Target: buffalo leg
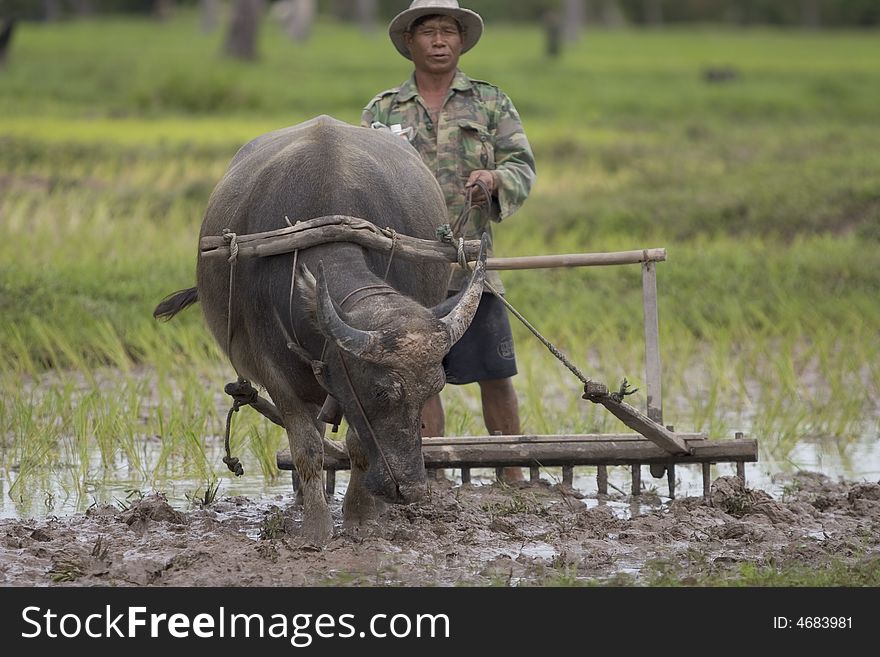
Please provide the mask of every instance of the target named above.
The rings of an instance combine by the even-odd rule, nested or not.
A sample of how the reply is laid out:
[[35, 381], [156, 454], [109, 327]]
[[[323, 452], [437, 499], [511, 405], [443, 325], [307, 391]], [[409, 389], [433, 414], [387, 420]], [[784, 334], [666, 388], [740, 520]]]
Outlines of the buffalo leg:
[[359, 526], [370, 521], [376, 520], [385, 508], [385, 504], [369, 492], [365, 485], [366, 474], [369, 463], [367, 453], [362, 446], [356, 432], [350, 427], [346, 436], [346, 443], [351, 464], [350, 479], [343, 503], [343, 525], [349, 528]]
[[300, 488], [298, 492], [302, 494], [303, 512], [303, 522], [302, 531], [305, 539], [317, 545], [325, 545], [333, 535], [333, 523], [322, 485], [323, 445], [322, 436], [306, 411], [300, 412], [287, 412], [281, 410], [287, 432], [293, 463], [300, 478]]

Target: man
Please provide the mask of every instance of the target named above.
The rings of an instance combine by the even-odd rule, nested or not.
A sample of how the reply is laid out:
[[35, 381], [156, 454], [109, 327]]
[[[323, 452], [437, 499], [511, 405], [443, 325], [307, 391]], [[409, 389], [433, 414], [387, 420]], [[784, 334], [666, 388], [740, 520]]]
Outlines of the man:
[[[459, 7], [457, 0], [416, 0], [391, 21], [388, 34], [401, 55], [413, 61], [415, 70], [411, 78], [399, 87], [380, 93], [364, 108], [362, 125], [382, 124], [408, 138], [437, 179], [444, 193], [455, 237], [478, 239], [485, 231], [491, 237], [491, 223], [501, 221], [515, 212], [526, 200], [535, 178], [534, 158], [518, 114], [510, 100], [500, 89], [486, 82], [471, 79], [458, 69], [459, 57], [477, 44], [484, 26], [479, 14]], [[521, 434], [517, 399], [511, 377], [517, 373], [511, 331], [505, 307], [491, 291], [485, 291], [473, 323], [444, 361], [448, 384], [479, 383], [484, 422], [490, 434]], [[428, 400], [423, 411], [424, 436], [442, 436], [445, 432], [445, 417], [439, 395]], [[453, 294], [465, 284], [466, 272], [459, 271], [450, 278], [449, 291]], [[523, 479], [520, 468], [506, 468], [502, 477], [509, 482]], [[497, 294], [504, 294], [499, 275], [492, 271], [487, 279]]]

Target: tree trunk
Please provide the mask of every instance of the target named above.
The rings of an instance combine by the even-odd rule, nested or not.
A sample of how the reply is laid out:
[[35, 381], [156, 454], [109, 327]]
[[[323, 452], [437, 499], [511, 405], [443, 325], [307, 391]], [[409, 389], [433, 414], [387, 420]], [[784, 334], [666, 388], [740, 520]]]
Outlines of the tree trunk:
[[545, 12], [543, 19], [545, 32], [546, 42], [545, 46], [547, 55], [552, 58], [558, 58], [561, 52], [562, 28], [559, 14], [556, 11], [550, 10]]
[[200, 0], [200, 26], [202, 31], [206, 33], [215, 31], [219, 23], [220, 8], [220, 0]]
[[356, 0], [355, 14], [357, 22], [363, 31], [370, 32], [376, 27], [376, 18], [378, 11], [378, 4], [377, 0]]
[[331, 0], [331, 12], [334, 17], [340, 21], [351, 22], [356, 19], [356, 11], [355, 0]]
[[662, 0], [644, 0], [643, 7], [645, 23], [652, 26], [658, 26], [663, 24], [663, 13]]
[[253, 60], [257, 58], [256, 44], [260, 21], [264, 4], [263, 0], [235, 0], [224, 50], [227, 55], [241, 60]]
[[16, 24], [16, 20], [14, 18], [4, 19], [3, 24], [0, 24], [0, 68], [4, 67], [7, 57], [8, 51]]
[[562, 36], [565, 42], [573, 43], [579, 40], [585, 21], [587, 13], [587, 9], [585, 0], [563, 0], [562, 13]]
[[729, 21], [737, 25], [744, 26], [750, 24], [750, 17], [748, 8], [742, 0], [731, 2], [727, 10], [726, 14]]
[[801, 12], [802, 22], [805, 27], [817, 29], [821, 27], [821, 19], [820, 0], [801, 0]]
[[43, 19], [48, 22], [53, 22], [59, 20], [61, 15], [60, 0], [43, 0]]
[[603, 0], [602, 4], [601, 19], [602, 24], [607, 27], [620, 27], [626, 23], [625, 15], [620, 4], [619, 0]]
[[75, 15], [79, 17], [88, 17], [94, 15], [94, 4], [93, 0], [73, 0], [72, 4], [74, 9]]
[[285, 2], [277, 3], [276, 8], [280, 5], [284, 5], [281, 10], [281, 18], [285, 31], [289, 38], [295, 41], [304, 41], [308, 39], [310, 35], [312, 26], [317, 12], [316, 4], [316, 0], [286, 0]]
[[168, 20], [173, 16], [175, 0], [154, 0], [153, 11], [154, 14], [157, 19], [164, 22]]

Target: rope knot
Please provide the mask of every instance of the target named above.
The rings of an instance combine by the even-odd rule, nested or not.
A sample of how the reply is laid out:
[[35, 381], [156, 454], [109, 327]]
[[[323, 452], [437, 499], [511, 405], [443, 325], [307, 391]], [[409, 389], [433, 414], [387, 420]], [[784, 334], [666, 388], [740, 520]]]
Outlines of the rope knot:
[[226, 455], [222, 460], [227, 466], [229, 470], [239, 477], [244, 474], [244, 470], [238, 458], [231, 455], [230, 440], [232, 416], [239, 411], [240, 407], [250, 405], [256, 402], [259, 396], [255, 388], [245, 378], [239, 377], [237, 381], [229, 383], [224, 387], [224, 391], [234, 399], [233, 403], [228, 412], [226, 420], [224, 443]]
[[228, 259], [229, 264], [237, 261], [240, 249], [237, 239], [237, 234], [227, 228], [222, 230], [222, 235], [227, 244], [230, 251], [230, 256]]
[[240, 379], [236, 382], [228, 383], [224, 388], [225, 393], [232, 397], [237, 411], [238, 407], [250, 405], [254, 404], [259, 397], [258, 391], [246, 380]]
[[464, 238], [459, 237], [457, 248], [458, 259], [458, 263], [463, 270], [468, 271], [469, 269], [467, 261], [464, 245]]
[[223, 457], [223, 461], [227, 466], [229, 470], [235, 474], [238, 478], [244, 474], [244, 470], [238, 458], [234, 457], [227, 456]]

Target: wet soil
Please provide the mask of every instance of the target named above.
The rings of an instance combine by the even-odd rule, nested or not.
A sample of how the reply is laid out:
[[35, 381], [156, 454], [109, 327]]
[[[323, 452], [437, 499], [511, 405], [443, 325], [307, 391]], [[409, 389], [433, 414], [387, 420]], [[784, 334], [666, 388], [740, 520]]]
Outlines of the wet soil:
[[[39, 520], [0, 520], [0, 586], [96, 585], [166, 586], [375, 586], [572, 584], [580, 580], [607, 580], [641, 584], [660, 566], [672, 566], [683, 582], [748, 562], [757, 565], [856, 563], [880, 557], [880, 484], [833, 481], [821, 474], [801, 473], [786, 481], [785, 496], [776, 500], [763, 491], [746, 489], [734, 476], [714, 480], [710, 499], [688, 498], [651, 505], [650, 496], [631, 506], [624, 496], [586, 499], [575, 490], [546, 482], [479, 486], [434, 483], [427, 499], [413, 506], [389, 508], [382, 520], [355, 532], [338, 527], [333, 540], [321, 549], [297, 538], [301, 512], [289, 499], [253, 500], [241, 497], [221, 499], [203, 508], [174, 510], [161, 495], [149, 495], [127, 507], [93, 507], [83, 514]], [[342, 524], [339, 500], [332, 505], [335, 519]]]

